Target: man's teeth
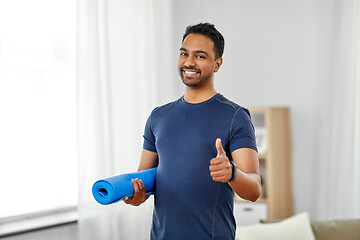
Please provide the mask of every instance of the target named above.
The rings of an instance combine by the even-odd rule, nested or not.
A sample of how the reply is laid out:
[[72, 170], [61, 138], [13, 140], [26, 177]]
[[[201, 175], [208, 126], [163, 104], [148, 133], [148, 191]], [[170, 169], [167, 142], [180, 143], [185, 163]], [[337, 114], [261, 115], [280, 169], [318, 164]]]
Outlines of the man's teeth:
[[193, 74], [193, 75], [197, 73], [198, 72], [185, 71], [185, 74]]

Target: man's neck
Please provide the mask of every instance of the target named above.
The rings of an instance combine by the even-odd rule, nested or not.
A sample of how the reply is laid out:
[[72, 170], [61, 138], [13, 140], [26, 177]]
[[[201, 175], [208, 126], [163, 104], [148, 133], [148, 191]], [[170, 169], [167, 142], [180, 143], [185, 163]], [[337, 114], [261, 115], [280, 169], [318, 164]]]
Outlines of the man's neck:
[[189, 103], [200, 103], [205, 101], [211, 98], [217, 94], [216, 90], [214, 88], [206, 90], [195, 89], [189, 88], [191, 87], [186, 87], [186, 91], [184, 97], [184, 101], [188, 102]]

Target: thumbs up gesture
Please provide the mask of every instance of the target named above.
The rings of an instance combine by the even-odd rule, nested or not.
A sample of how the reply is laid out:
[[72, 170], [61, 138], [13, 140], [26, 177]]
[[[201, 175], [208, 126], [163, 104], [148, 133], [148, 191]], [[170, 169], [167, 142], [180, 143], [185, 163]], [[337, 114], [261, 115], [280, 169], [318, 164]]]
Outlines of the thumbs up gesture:
[[214, 158], [210, 160], [210, 168], [209, 166], [210, 174], [214, 181], [223, 182], [228, 182], [232, 177], [232, 166], [222, 146], [221, 139], [217, 137], [215, 144], [217, 151], [217, 156]]

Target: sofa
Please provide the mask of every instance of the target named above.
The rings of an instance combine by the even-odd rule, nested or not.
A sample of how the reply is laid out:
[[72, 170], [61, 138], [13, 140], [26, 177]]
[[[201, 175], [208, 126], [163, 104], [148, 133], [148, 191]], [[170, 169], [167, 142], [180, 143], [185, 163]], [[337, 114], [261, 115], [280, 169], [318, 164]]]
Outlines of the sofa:
[[310, 220], [308, 213], [301, 213], [287, 219], [281, 220], [261, 220], [259, 224], [247, 226], [237, 226], [236, 239], [239, 240], [270, 240], [274, 239], [279, 240], [342, 240], [360, 240], [360, 219], [325, 220], [322, 221]]
[[337, 220], [315, 221], [311, 221], [311, 226], [316, 240], [360, 240], [360, 219], [346, 219], [342, 220]]

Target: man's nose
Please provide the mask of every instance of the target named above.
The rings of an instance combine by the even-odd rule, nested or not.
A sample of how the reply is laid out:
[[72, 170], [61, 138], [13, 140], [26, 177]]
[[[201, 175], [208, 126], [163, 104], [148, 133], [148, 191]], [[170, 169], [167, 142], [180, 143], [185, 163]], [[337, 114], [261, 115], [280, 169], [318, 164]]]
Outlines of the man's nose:
[[185, 65], [187, 68], [191, 68], [191, 67], [195, 66], [194, 56], [193, 58], [193, 56], [189, 56], [186, 58]]

